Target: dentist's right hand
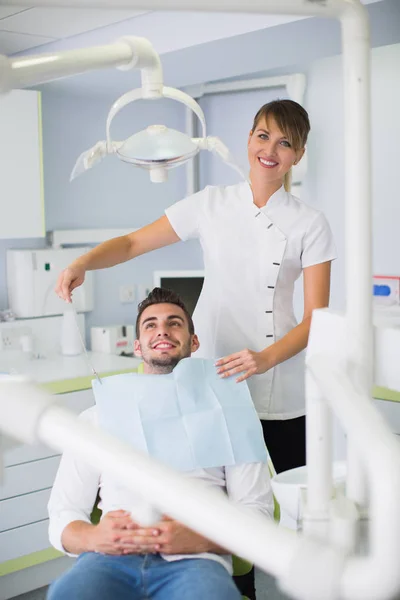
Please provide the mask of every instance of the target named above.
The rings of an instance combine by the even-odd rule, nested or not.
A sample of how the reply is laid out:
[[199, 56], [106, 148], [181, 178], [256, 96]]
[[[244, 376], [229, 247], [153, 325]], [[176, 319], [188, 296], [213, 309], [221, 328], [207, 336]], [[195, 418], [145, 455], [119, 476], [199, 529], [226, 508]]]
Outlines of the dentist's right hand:
[[68, 303], [72, 303], [72, 296], [71, 294], [73, 290], [83, 284], [86, 272], [85, 268], [79, 264], [73, 263], [62, 271], [58, 278], [55, 290], [57, 295]]
[[178, 242], [180, 240], [165, 215], [158, 220], [131, 233], [105, 241], [71, 263], [59, 276], [55, 290], [59, 297], [71, 304], [71, 292], [84, 282], [86, 271], [108, 268], [127, 261], [153, 250]]

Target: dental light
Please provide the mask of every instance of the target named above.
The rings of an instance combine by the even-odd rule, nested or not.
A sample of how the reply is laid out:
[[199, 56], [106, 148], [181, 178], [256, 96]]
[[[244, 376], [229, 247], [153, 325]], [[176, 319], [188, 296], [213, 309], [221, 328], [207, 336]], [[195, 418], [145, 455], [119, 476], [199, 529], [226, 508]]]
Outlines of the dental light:
[[[71, 175], [71, 180], [96, 164], [108, 154], [115, 154], [123, 161], [150, 171], [151, 182], [164, 182], [167, 178], [167, 170], [179, 166], [195, 156], [199, 152], [201, 145], [207, 148], [205, 118], [202, 110], [195, 100], [188, 95], [176, 89], [162, 86], [157, 95], [146, 96], [146, 90], [142, 88], [136, 89], [125, 94], [114, 103], [107, 117], [106, 130], [106, 140], [98, 142], [90, 149], [82, 153], [76, 163]], [[162, 125], [152, 125], [132, 135], [122, 142], [112, 141], [110, 133], [111, 123], [118, 112], [132, 102], [146, 98], [169, 98], [182, 103], [196, 114], [201, 124], [202, 138], [191, 138], [186, 134]]]
[[[96, 164], [108, 154], [114, 154], [123, 161], [150, 171], [151, 182], [166, 182], [169, 169], [179, 166], [191, 159], [202, 149], [216, 153], [246, 180], [246, 174], [235, 162], [228, 149], [219, 138], [206, 136], [206, 127], [204, 113], [196, 101], [186, 93], [163, 85], [162, 65], [159, 56], [148, 39], [137, 37], [127, 36], [110, 45], [56, 53], [22, 57], [11, 59], [5, 56], [0, 56], [0, 94], [15, 88], [21, 88], [46, 82], [54, 79], [110, 66], [115, 66], [120, 70], [141, 69], [141, 87], [125, 94], [112, 105], [106, 123], [106, 140], [97, 142], [94, 146], [80, 155], [72, 171], [71, 180]], [[184, 133], [160, 124], [156, 124], [134, 134], [123, 141], [112, 141], [110, 131], [111, 123], [118, 112], [129, 104], [140, 99], [148, 100], [166, 98], [180, 102], [195, 113], [201, 124], [201, 138], [192, 138]]]
[[[235, 162], [228, 149], [218, 137], [206, 137], [206, 125], [203, 111], [196, 101], [189, 95], [175, 88], [161, 86], [157, 92], [149, 96], [145, 87], [133, 90], [120, 97], [112, 106], [108, 115], [106, 125], [106, 140], [97, 142], [94, 146], [80, 155], [72, 171], [71, 180], [75, 178], [96, 164], [108, 154], [114, 154], [123, 161], [149, 171], [151, 181], [157, 183], [167, 181], [168, 170], [183, 164], [195, 156], [202, 149], [216, 153], [230, 166], [239, 172], [242, 177], [246, 179], [245, 173]], [[132, 102], [146, 98], [150, 99], [167, 98], [178, 101], [194, 112], [200, 121], [201, 129], [201, 138], [191, 138], [186, 134], [162, 125], [152, 125], [134, 134], [122, 142], [112, 141], [110, 132], [111, 124], [116, 115], [125, 107]]]

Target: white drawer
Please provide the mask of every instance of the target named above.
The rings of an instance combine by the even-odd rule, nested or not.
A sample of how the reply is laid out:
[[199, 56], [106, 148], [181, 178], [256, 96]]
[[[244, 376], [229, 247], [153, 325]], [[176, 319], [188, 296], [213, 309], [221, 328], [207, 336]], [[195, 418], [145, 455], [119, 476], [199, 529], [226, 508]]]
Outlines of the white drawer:
[[49, 548], [50, 544], [48, 536], [48, 519], [40, 522], [13, 529], [0, 533], [0, 563], [20, 557], [31, 553]]
[[[4, 458], [4, 466], [12, 466], [31, 461], [35, 461], [41, 459], [57, 455], [56, 451], [41, 444], [34, 445], [21, 445], [5, 453]], [[92, 389], [68, 393], [54, 396], [55, 402], [59, 405], [64, 407], [78, 414], [94, 405], [94, 397]]]
[[64, 394], [60, 394], [55, 397], [57, 404], [58, 404], [78, 414], [94, 405], [95, 401], [92, 389], [82, 390], [77, 392], [73, 392]]
[[15, 466], [4, 468], [4, 481], [2, 486], [0, 486], [0, 500], [45, 489], [46, 488], [52, 487], [61, 456], [57, 456]]
[[12, 466], [45, 458], [57, 455], [57, 451], [42, 444], [30, 445], [23, 444], [23, 445], [17, 447], [4, 453], [4, 466]]
[[0, 532], [32, 523], [43, 520], [48, 518], [47, 504], [50, 496], [51, 488], [37, 492], [27, 494], [6, 500], [0, 501]]

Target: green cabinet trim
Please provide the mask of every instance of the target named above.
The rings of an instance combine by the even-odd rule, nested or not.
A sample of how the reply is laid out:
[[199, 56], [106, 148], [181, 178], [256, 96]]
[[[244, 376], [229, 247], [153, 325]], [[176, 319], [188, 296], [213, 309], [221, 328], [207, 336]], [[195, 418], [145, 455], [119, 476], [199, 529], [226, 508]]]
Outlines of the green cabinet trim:
[[[91, 388], [91, 383], [95, 376], [85, 376], [64, 380], [41, 383], [40, 386], [54, 394], [60, 394], [84, 390]], [[132, 372], [136, 372], [136, 369], [127, 369], [108, 372], [104, 374], [100, 374], [100, 377], [106, 377], [114, 375]]]
[[375, 386], [373, 389], [373, 397], [376, 399], [389, 401], [396, 402], [400, 402], [400, 392], [395, 391], [388, 388]]
[[45, 562], [59, 558], [65, 555], [51, 547], [44, 550], [39, 551], [6, 561], [0, 564], [0, 576], [4, 576], [31, 567], [36, 566]]

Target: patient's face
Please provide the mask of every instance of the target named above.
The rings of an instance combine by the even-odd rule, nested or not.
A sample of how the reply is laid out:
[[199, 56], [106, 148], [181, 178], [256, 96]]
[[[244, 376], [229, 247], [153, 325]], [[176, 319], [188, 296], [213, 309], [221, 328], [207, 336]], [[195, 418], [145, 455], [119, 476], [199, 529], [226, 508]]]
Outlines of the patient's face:
[[190, 335], [185, 314], [181, 308], [173, 304], [163, 303], [149, 306], [142, 313], [139, 326], [139, 339], [135, 341], [135, 355], [143, 357], [145, 373], [169, 373], [182, 358], [188, 357], [197, 350], [199, 343], [196, 335]]

